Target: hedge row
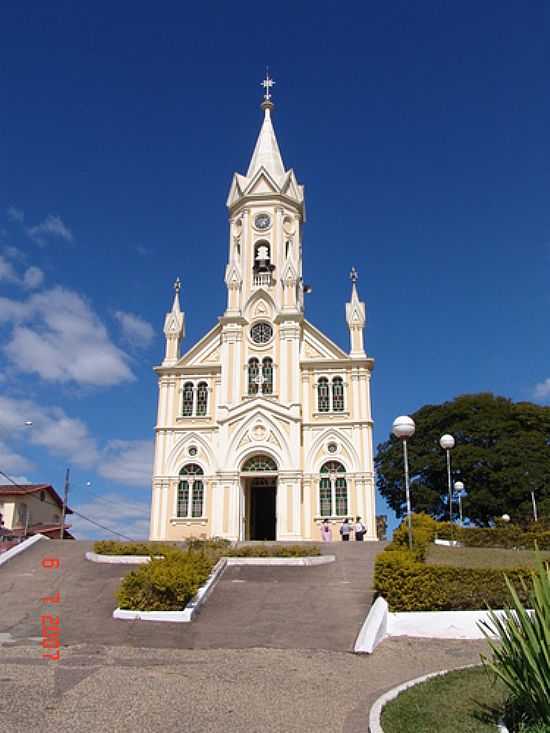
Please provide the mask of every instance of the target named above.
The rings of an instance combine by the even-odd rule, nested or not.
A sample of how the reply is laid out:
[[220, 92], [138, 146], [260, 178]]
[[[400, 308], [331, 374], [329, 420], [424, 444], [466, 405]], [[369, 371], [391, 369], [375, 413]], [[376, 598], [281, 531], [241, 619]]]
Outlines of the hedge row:
[[516, 525], [503, 526], [492, 528], [469, 528], [453, 527], [448, 523], [441, 523], [437, 530], [437, 537], [443, 539], [454, 539], [458, 540], [468, 547], [488, 547], [514, 549], [534, 549], [536, 543], [540, 550], [550, 550], [550, 531], [538, 530], [533, 529], [526, 531]]
[[505, 575], [513, 582], [523, 602], [527, 602], [527, 592], [523, 590], [520, 579], [530, 577], [532, 571], [527, 568], [519, 568], [505, 571], [494, 569], [473, 569], [457, 567], [428, 565], [413, 559], [408, 551], [396, 551], [382, 552], [377, 559], [375, 567], [375, 587], [377, 592], [385, 598], [391, 611], [479, 610], [485, 608], [487, 604], [494, 608], [502, 608], [510, 601], [505, 581]]
[[[387, 600], [391, 611], [479, 610], [486, 607], [501, 608], [508, 604], [509, 596], [505, 576], [514, 583], [522, 602], [527, 602], [527, 591], [523, 590], [521, 579], [530, 578], [532, 569], [520, 567], [509, 570], [501, 570], [493, 568], [468, 568], [424, 564], [425, 551], [436, 536], [443, 537], [444, 530], [448, 527], [450, 536], [450, 525], [441, 523], [426, 515], [413, 515], [413, 552], [408, 550], [408, 531], [406, 521], [395, 531], [392, 542], [376, 559], [374, 582], [375, 590]], [[460, 539], [456, 533], [457, 527], [453, 527], [455, 539]], [[485, 530], [493, 533], [498, 529]]]
[[98, 554], [111, 555], [138, 555], [143, 556], [158, 555], [162, 555], [166, 552], [172, 552], [177, 548], [176, 546], [160, 542], [124, 542], [108, 540], [102, 540], [94, 542], [94, 552]]

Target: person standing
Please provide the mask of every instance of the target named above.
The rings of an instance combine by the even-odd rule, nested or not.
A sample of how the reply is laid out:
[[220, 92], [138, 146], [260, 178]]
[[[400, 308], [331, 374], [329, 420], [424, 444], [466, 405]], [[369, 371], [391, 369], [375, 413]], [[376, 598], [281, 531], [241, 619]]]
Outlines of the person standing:
[[350, 535], [352, 530], [348, 518], [345, 518], [342, 523], [340, 530], [342, 541], [349, 541]]
[[366, 533], [366, 528], [361, 521], [361, 517], [357, 515], [356, 520], [354, 527], [355, 540], [362, 542]]
[[329, 523], [328, 519], [324, 519], [321, 525], [320, 529], [322, 542], [332, 542], [332, 529]]

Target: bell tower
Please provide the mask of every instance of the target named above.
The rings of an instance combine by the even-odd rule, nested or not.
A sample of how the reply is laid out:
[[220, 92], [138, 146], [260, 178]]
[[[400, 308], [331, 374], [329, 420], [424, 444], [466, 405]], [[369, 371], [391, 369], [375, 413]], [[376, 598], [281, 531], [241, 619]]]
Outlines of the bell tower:
[[227, 202], [230, 225], [228, 263], [225, 277], [228, 290], [228, 302], [226, 314], [244, 314], [244, 309], [251, 296], [259, 289], [264, 289], [275, 303], [278, 312], [301, 313], [303, 309], [302, 282], [301, 234], [305, 216], [303, 186], [299, 185], [293, 170], [285, 170], [272, 122], [273, 103], [270, 91], [275, 82], [267, 75], [262, 84], [265, 91], [261, 106], [264, 116], [260, 131], [246, 175], [234, 174]]
[[[267, 75], [262, 83], [264, 93], [261, 105], [263, 120], [246, 175], [234, 174], [227, 201], [229, 216], [229, 245], [225, 279], [227, 290], [227, 307], [222, 320], [222, 359], [224, 363], [237, 365], [230, 380], [222, 383], [222, 404], [234, 405], [251, 392], [246, 383], [249, 359], [257, 357], [262, 364], [266, 354], [254, 354], [254, 325], [268, 322], [273, 332], [272, 350], [268, 356], [273, 362], [277, 385], [273, 392], [280, 401], [289, 404], [297, 403], [299, 398], [299, 362], [301, 327], [303, 319], [302, 236], [305, 219], [304, 192], [292, 169], [286, 171], [272, 123], [273, 104], [271, 90], [275, 82]], [[261, 315], [251, 307], [256, 301], [265, 312]]]

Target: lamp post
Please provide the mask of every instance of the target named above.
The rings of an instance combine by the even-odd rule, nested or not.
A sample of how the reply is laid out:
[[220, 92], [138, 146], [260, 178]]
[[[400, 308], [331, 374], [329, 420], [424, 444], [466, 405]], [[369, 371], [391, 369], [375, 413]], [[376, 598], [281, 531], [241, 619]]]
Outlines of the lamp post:
[[536, 505], [535, 491], [531, 489], [531, 496], [532, 500], [533, 512], [534, 521], [537, 522], [538, 520], [537, 503]]
[[409, 550], [412, 550], [412, 523], [409, 478], [408, 456], [407, 451], [407, 439], [413, 437], [415, 430], [415, 424], [411, 417], [405, 416], [399, 416], [394, 421], [392, 425], [392, 432], [394, 436], [402, 441], [403, 447], [404, 468], [406, 499], [407, 508], [408, 538]]
[[463, 527], [462, 499], [464, 488], [464, 483], [460, 481], [456, 481], [454, 484], [454, 490], [458, 497], [459, 509], [460, 526]]
[[505, 522], [505, 523], [509, 523], [511, 520], [510, 515], [509, 515], [505, 513], [501, 516], [501, 520]]
[[449, 499], [449, 520], [452, 525], [452, 494], [451, 471], [451, 460], [450, 451], [455, 445], [455, 440], [453, 436], [449, 434], [444, 434], [440, 439], [440, 445], [442, 449], [446, 451], [448, 485]]

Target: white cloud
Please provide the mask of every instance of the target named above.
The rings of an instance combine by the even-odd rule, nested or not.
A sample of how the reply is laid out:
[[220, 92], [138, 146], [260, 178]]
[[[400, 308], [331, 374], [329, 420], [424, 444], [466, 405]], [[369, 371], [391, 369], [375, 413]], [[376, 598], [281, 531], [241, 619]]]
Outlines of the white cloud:
[[[60, 407], [50, 407], [36, 404], [30, 400], [8, 397], [0, 395], [0, 437], [4, 439], [16, 437], [24, 433], [31, 443], [45, 448], [54, 455], [63, 457], [80, 466], [91, 467], [99, 463], [101, 455], [95, 440], [84, 423], [79, 418], [70, 418]], [[32, 427], [25, 426], [25, 421], [32, 421]], [[25, 470], [25, 467], [15, 468], [10, 470]]]
[[4, 280], [8, 282], [17, 282], [18, 278], [16, 273], [11, 263], [4, 257], [0, 254], [0, 281]]
[[122, 484], [137, 486], [150, 486], [152, 473], [153, 447], [152, 441], [142, 440], [131, 441], [113, 440], [108, 443], [104, 452], [98, 471], [100, 475]]
[[23, 372], [39, 374], [45, 381], [62, 382], [73, 382], [83, 385], [109, 386], [136, 379], [129, 367], [127, 355], [112, 343], [105, 327], [87, 302], [78, 293], [57, 287], [50, 290], [32, 295], [25, 303], [0, 297], [0, 321], [13, 321], [14, 328], [10, 338], [4, 347], [4, 351], [12, 363]]
[[544, 400], [550, 400], [550, 378], [547, 378], [544, 382], [537, 384], [534, 389], [534, 395], [535, 399]]
[[[5, 443], [0, 440], [0, 469], [5, 472], [11, 473], [13, 471], [24, 471], [28, 470], [32, 467], [30, 462], [23, 456], [16, 453]], [[4, 477], [0, 477], [0, 483], [5, 483]], [[18, 483], [17, 479], [13, 479]]]
[[[76, 493], [73, 502], [69, 501], [71, 507], [77, 509], [80, 513], [113, 530], [133, 539], [144, 539], [149, 537], [149, 519], [150, 505], [148, 501], [131, 501], [119, 494], [107, 494], [99, 498], [93, 498], [81, 504]], [[102, 537], [113, 539], [113, 535], [109, 532], [101, 529], [75, 515], [69, 515], [68, 520], [72, 527], [71, 531], [79, 538], [94, 537]]]
[[25, 288], [30, 289], [35, 289], [39, 287], [43, 284], [44, 279], [44, 275], [43, 271], [39, 268], [34, 266], [30, 266], [25, 272], [23, 278], [23, 284]]
[[11, 205], [6, 211], [7, 215], [9, 221], [22, 223], [24, 220], [24, 212]]
[[71, 243], [74, 237], [72, 231], [63, 221], [60, 216], [49, 214], [40, 224], [27, 228], [27, 233], [31, 239], [41, 246], [45, 246], [49, 238], [59, 238]]
[[124, 338], [133, 345], [140, 347], [146, 347], [150, 345], [154, 337], [155, 333], [152, 325], [137, 315], [128, 312], [118, 311], [114, 314], [121, 327]]

